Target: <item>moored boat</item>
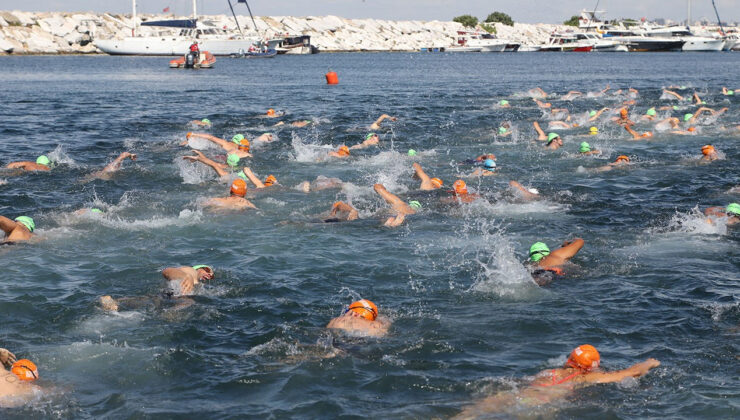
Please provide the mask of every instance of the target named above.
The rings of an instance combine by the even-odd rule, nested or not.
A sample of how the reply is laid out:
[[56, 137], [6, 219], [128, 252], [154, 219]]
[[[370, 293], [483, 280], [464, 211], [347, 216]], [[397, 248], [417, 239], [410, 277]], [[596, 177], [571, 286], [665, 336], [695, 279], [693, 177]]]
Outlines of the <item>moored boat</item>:
[[169, 68], [184, 68], [201, 69], [212, 68], [216, 61], [216, 59], [209, 51], [201, 51], [199, 55], [192, 52], [190, 52], [179, 58], [171, 60], [169, 63]]

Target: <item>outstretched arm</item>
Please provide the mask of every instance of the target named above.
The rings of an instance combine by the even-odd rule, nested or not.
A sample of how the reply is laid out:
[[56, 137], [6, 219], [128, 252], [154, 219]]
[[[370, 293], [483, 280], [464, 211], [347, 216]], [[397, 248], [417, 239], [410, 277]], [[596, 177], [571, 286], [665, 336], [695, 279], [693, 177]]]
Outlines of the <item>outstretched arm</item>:
[[544, 103], [535, 98], [532, 98], [535, 103], [536, 103], [538, 107], [543, 108], [549, 108], [551, 107], [551, 103]]
[[420, 190], [435, 190], [434, 184], [431, 182], [431, 178], [429, 177], [418, 163], [415, 163], [412, 165], [415, 171], [415, 176], [421, 180]]
[[395, 195], [387, 191], [385, 187], [381, 184], [374, 184], [374, 189], [387, 203], [391, 205], [394, 210], [398, 213], [415, 214], [415, 210]]
[[666, 94], [668, 94], [675, 97], [675, 98], [679, 100], [683, 100], [684, 99], [683, 96], [682, 96], [675, 92], [665, 89], [662, 91]]
[[582, 376], [583, 382], [594, 383], [604, 383], [619, 382], [628, 377], [639, 377], [644, 375], [651, 369], [660, 366], [660, 362], [656, 359], [650, 358], [643, 362], [634, 365], [626, 369], [613, 372], [592, 372]]
[[693, 100], [694, 100], [696, 105], [700, 105], [702, 104], [702, 100], [701, 99], [696, 92], [695, 94], [694, 92], [693, 96]]
[[228, 151], [234, 148], [230, 146], [234, 144], [232, 143], [220, 138], [204, 133], [188, 133], [187, 138], [195, 137], [200, 138], [210, 141], [218, 145]]
[[255, 186], [258, 190], [259, 189], [265, 188], [265, 186], [253, 173], [249, 167], [244, 167], [243, 170], [244, 173]]
[[135, 161], [137, 157], [136, 155], [128, 152], [123, 152], [112, 162], [103, 168], [102, 172], [108, 173], [116, 171], [120, 169], [122, 163], [126, 158], [130, 158], [133, 161]]
[[629, 132], [632, 136], [634, 141], [635, 140], [639, 140], [645, 138], [651, 137], [653, 133], [649, 132], [650, 131], [641, 134], [632, 129], [630, 125], [628, 124], [624, 126], [625, 130]]
[[529, 191], [525, 188], [518, 182], [513, 180], [511, 180], [509, 184], [511, 187], [517, 189], [525, 199], [530, 200], [536, 200], [540, 198], [540, 195], [538, 194], [533, 193]]
[[597, 119], [601, 114], [609, 109], [608, 107], [604, 107], [595, 114], [594, 116], [589, 118], [589, 121], [593, 121]]
[[391, 121], [395, 121], [398, 119], [395, 117], [391, 117], [390, 115], [386, 114], [382, 114], [375, 122], [370, 125], [370, 129], [375, 130], [376, 130], [380, 128], [380, 124], [386, 119], [390, 119]]
[[4, 231], [6, 235], [10, 235], [10, 234], [16, 227], [18, 223], [18, 222], [12, 220], [6, 217], [2, 216], [0, 216], [0, 229]]
[[607, 84], [605, 88], [605, 89], [602, 90], [601, 93], [604, 94], [610, 90], [610, 85]]
[[393, 217], [389, 217], [384, 223], [383, 225], [387, 227], [396, 227], [402, 224], [405, 220], [405, 214], [403, 213], [398, 213], [397, 215]]
[[330, 216], [336, 216], [337, 212], [342, 212], [347, 213], [346, 221], [357, 220], [359, 217], [358, 211], [352, 206], [346, 203], [339, 201], [334, 203], [330, 212]]
[[560, 258], [569, 259], [576, 255], [585, 244], [584, 240], [580, 238], [576, 238], [575, 240], [569, 241], [564, 242], [562, 247], [555, 250], [550, 253], [550, 256], [554, 256]]
[[219, 177], [223, 177], [229, 174], [224, 170], [224, 165], [216, 162], [206, 157], [203, 153], [198, 151], [194, 151], [198, 156], [184, 156], [183, 159], [187, 160], [200, 162], [211, 167], [215, 170]]
[[533, 125], [538, 134], [538, 136], [537, 140], [539, 141], [543, 141], [547, 140], [547, 137], [541, 128], [538, 122], [534, 120]]

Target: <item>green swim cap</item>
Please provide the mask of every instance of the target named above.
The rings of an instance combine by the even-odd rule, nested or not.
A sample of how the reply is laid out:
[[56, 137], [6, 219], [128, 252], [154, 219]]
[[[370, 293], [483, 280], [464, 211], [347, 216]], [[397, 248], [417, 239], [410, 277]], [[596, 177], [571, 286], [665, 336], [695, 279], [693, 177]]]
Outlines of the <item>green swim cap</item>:
[[683, 118], [685, 122], [686, 121], [689, 121], [693, 116], [694, 115], [690, 113], [686, 113], [688, 114], [685, 114]]
[[92, 213], [103, 213], [103, 211], [97, 208], [91, 208], [90, 211]]
[[38, 157], [36, 161], [36, 164], [49, 166], [48, 165], [50, 164], [50, 161], [48, 157], [44, 155], [42, 155]]
[[579, 153], [586, 153], [591, 151], [591, 149], [589, 143], [585, 142], [582, 142], [580, 145]]
[[201, 120], [202, 123], [207, 124], [211, 124], [211, 121], [209, 119], [205, 118]]
[[592, 117], [596, 115], [597, 113], [598, 112], [594, 110], [590, 110], [589, 112], [589, 116]]
[[227, 164], [232, 167], [236, 167], [240, 160], [239, 156], [235, 154], [231, 153], [232, 154], [228, 154], [227, 159]]
[[686, 86], [680, 86], [680, 89], [684, 90], [685, 88], [686, 90]]
[[499, 127], [498, 129], [498, 133], [501, 135], [506, 134], [507, 130], [505, 127]]
[[734, 95], [734, 91], [732, 90], [727, 90], [727, 91], [726, 95], [730, 96]]
[[673, 105], [673, 109], [674, 111], [679, 109], [680, 108], [676, 105]]
[[656, 111], [654, 107], [647, 110], [646, 115], [650, 116], [654, 116], [656, 115]]
[[417, 210], [421, 209], [422, 206], [420, 202], [415, 200], [413, 200], [408, 202], [409, 206], [415, 210]]
[[193, 269], [197, 271], [197, 270], [203, 268], [207, 268], [212, 274], [216, 274], [215, 273], [211, 266], [205, 265], [196, 265], [191, 267], [193, 268]]
[[237, 134], [232, 137], [232, 142], [238, 145], [238, 143], [239, 145], [241, 140], [245, 139], [244, 135], [240, 134]]
[[706, 101], [702, 101], [701, 104], [706, 105]]
[[32, 233], [35, 229], [35, 224], [32, 218], [27, 216], [20, 216], [14, 219], [14, 220], [22, 224]]
[[557, 133], [549, 133], [548, 136], [547, 144], [549, 145], [554, 139], [560, 137]]
[[529, 258], [534, 262], [541, 260], [545, 256], [549, 255], [550, 251], [548, 247], [545, 243], [541, 242], [536, 242], [530, 247], [529, 254]]
[[740, 217], [740, 204], [736, 203], [731, 203], [726, 207], [726, 211], [728, 214], [732, 214]]
[[499, 103], [500, 106], [504, 106], [509, 104], [509, 101], [507, 100], [501, 100]]
[[375, 135], [377, 134], [372, 132], [366, 135], [365, 140], [367, 140], [374, 136]]
[[416, 156], [417, 152], [413, 149], [409, 149], [407, 153], [409, 157], [410, 156]]
[[240, 178], [246, 181], [249, 179], [243, 171], [238, 171], [240, 172], [236, 175]]

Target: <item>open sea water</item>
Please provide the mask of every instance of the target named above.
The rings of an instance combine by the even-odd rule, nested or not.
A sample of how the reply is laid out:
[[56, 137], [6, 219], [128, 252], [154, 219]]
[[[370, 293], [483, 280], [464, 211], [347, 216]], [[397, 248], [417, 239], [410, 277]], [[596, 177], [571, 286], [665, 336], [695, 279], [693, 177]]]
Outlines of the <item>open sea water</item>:
[[[622, 369], [652, 356], [663, 364], [638, 380], [588, 387], [552, 405], [520, 408], [496, 417], [736, 419], [740, 414], [739, 229], [720, 220], [707, 224], [701, 210], [740, 201], [739, 131], [721, 130], [740, 125], [740, 97], [721, 96], [720, 87], [738, 88], [739, 53], [692, 54], [319, 54], [314, 56], [284, 56], [269, 60], [219, 58], [213, 70], [169, 70], [167, 57], [2, 57], [0, 124], [1, 164], [45, 154], [57, 163], [50, 173], [0, 173], [0, 215], [34, 217], [39, 242], [0, 248], [0, 345], [38, 364], [44, 393], [22, 408], [0, 409], [0, 418], [451, 418], [464, 407], [496, 392], [515, 392], [537, 371], [561, 366], [571, 349], [587, 342], [599, 350], [606, 370]], [[251, 139], [262, 133], [275, 134], [276, 142], [253, 146], [255, 157], [247, 163], [261, 178], [274, 173], [281, 186], [267, 192], [250, 190], [248, 197], [260, 210], [240, 213], [211, 213], [200, 207], [204, 198], [229, 195], [227, 182], [220, 182], [210, 169], [182, 160], [189, 150], [181, 145], [193, 119], [210, 118], [214, 127], [203, 131], [227, 139], [239, 132]], [[693, 113], [691, 101], [675, 101], [662, 94], [662, 87], [676, 85], [689, 97], [696, 91], [714, 109], [730, 109], [719, 118], [701, 118], [696, 136], [681, 136], [658, 132], [650, 141], [630, 141], [628, 134], [607, 118], [629, 97], [625, 89], [638, 88], [637, 104], [629, 108], [634, 120], [651, 106], [677, 105], [679, 110], [658, 110], [659, 117]], [[193, 306], [175, 312], [149, 307], [107, 314], [98, 307], [98, 297], [156, 296], [163, 267], [213, 264], [217, 279], [197, 289]], [[464, 205], [444, 205], [438, 201], [446, 192], [417, 192], [418, 182], [411, 178], [413, 161], [446, 185], [475, 167], [459, 163], [483, 153], [496, 153], [498, 176], [465, 179], [483, 199]], [[526, 268], [527, 251], [534, 241], [545, 241], [553, 250], [564, 240], [582, 237], [587, 246], [571, 261], [566, 275], [544, 289], [534, 284]], [[324, 326], [353, 300], [368, 298], [393, 322], [388, 336], [377, 340], [330, 332]], [[425, 207], [397, 229], [383, 228], [387, 205], [371, 189], [379, 181], [404, 199], [417, 199]], [[369, 124], [384, 113], [398, 117], [380, 130], [380, 147], [356, 151], [344, 161], [324, 159], [327, 151], [363, 141]], [[581, 128], [547, 130], [551, 116], [536, 107], [526, 90], [539, 86], [550, 94], [547, 102], [569, 110]], [[348, 223], [318, 223], [335, 200], [351, 201], [362, 220]], [[85, 180], [124, 150], [138, 154], [109, 180]], [[540, 121], [545, 131], [558, 131], [566, 142], [560, 150], [547, 152], [535, 138], [532, 121]], [[304, 193], [294, 187], [319, 175], [344, 180], [343, 188]], [[527, 204], [516, 199], [508, 188], [509, 179], [538, 189], [545, 199]], [[261, 118], [268, 108], [285, 111], [282, 121], [312, 120], [307, 128], [271, 126], [279, 120]], [[629, 168], [599, 173], [588, 170], [613, 161], [618, 154], [631, 156]], [[596, 124], [599, 135], [586, 137], [588, 110], [612, 107]], [[723, 159], [699, 165], [700, 147], [711, 142]], [[580, 141], [603, 151], [602, 156], [583, 157], [577, 154]], [[223, 150], [193, 142], [208, 155], [223, 160]], [[503, 120], [512, 123], [514, 135], [504, 138], [497, 135]], [[591, 94], [571, 101], [561, 99], [571, 89]], [[324, 73], [337, 71], [340, 84], [325, 85]], [[74, 214], [81, 208], [98, 207], [104, 214]], [[513, 107], [505, 110], [496, 105], [507, 98]], [[605, 95], [594, 94], [609, 84], [613, 89]], [[638, 131], [655, 129], [638, 121]]]

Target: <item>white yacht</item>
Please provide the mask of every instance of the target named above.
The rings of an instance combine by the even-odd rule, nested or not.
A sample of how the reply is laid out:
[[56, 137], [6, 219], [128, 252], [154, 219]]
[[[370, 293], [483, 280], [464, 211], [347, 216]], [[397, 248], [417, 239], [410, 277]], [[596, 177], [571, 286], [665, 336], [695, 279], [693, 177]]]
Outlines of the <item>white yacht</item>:
[[658, 38], [679, 39], [683, 41], [682, 51], [721, 51], [725, 45], [725, 41], [721, 39], [709, 37], [702, 37], [694, 35], [688, 28], [675, 26], [673, 27], [668, 27], [648, 29], [643, 32], [645, 36], [650, 37]]
[[505, 40], [500, 40], [494, 35], [486, 32], [472, 31], [457, 31], [457, 45], [446, 49], [447, 52], [503, 52], [509, 43]]

